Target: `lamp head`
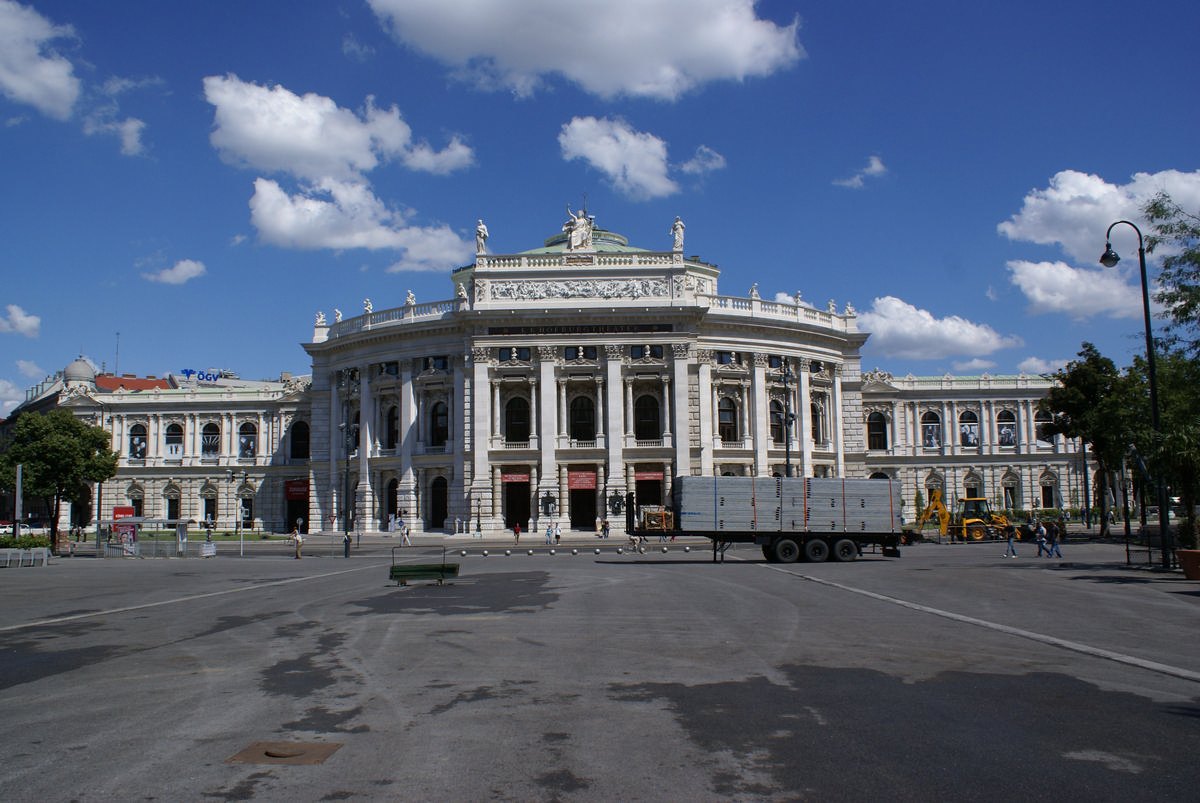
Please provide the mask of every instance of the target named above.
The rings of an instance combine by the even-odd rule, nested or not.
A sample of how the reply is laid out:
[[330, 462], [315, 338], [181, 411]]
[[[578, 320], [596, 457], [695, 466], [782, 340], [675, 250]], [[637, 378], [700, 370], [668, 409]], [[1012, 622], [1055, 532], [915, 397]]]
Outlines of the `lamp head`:
[[1106, 250], [1099, 260], [1102, 265], [1107, 268], [1112, 268], [1116, 266], [1120, 259], [1119, 255], [1113, 250], [1110, 243], [1106, 242]]

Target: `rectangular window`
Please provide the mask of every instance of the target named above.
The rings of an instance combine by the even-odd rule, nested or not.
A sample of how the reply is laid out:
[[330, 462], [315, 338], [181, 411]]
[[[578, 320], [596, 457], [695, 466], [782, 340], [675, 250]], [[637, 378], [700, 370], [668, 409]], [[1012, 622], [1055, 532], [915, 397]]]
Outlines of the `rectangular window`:
[[768, 367], [772, 369], [779, 369], [783, 367], [783, 358], [779, 355], [768, 355]]
[[441, 355], [425, 357], [425, 370], [437, 370], [444, 371], [449, 369], [449, 360], [448, 356]]
[[499, 362], [520, 361], [530, 361], [531, 349], [527, 347], [519, 347], [513, 348], [503, 348], [499, 350]]
[[716, 354], [716, 360], [719, 365], [730, 365], [736, 363], [736, 353], [729, 351], [718, 351]]

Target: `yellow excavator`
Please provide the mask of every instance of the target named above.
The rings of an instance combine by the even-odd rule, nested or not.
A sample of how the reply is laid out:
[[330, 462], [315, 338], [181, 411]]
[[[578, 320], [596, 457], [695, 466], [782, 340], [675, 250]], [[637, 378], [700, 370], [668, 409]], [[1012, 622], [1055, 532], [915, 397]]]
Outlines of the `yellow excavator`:
[[953, 540], [981, 541], [988, 538], [999, 538], [1009, 523], [1004, 515], [992, 511], [986, 498], [967, 498], [959, 500], [957, 512], [952, 516], [942, 500], [940, 489], [932, 489], [930, 493], [930, 501], [916, 523], [916, 527], [919, 531], [929, 520], [936, 517], [938, 521], [940, 534], [944, 536], [951, 531]]

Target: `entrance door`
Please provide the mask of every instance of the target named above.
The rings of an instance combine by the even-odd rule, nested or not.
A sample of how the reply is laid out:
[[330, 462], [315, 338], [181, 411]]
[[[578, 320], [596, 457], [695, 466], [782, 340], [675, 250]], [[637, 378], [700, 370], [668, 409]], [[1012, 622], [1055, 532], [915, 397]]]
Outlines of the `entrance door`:
[[662, 489], [663, 485], [661, 479], [650, 480], [648, 479], [638, 479], [636, 482], [636, 497], [638, 506], [649, 505], [662, 505]]
[[594, 529], [597, 515], [596, 489], [569, 489], [570, 522], [571, 528], [584, 529], [590, 532]]
[[433, 480], [430, 490], [430, 498], [429, 527], [434, 528], [443, 528], [447, 513], [447, 490], [448, 486], [446, 478], [439, 476]]
[[528, 531], [530, 512], [530, 498], [531, 494], [530, 481], [505, 482], [503, 488], [504, 521], [507, 528], [511, 529], [514, 525], [519, 524], [524, 532]]

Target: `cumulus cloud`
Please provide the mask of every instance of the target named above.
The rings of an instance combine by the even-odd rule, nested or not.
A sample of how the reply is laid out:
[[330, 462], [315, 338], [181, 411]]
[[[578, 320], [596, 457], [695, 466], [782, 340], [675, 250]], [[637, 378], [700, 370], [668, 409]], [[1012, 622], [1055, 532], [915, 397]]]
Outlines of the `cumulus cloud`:
[[1029, 300], [1027, 311], [1031, 314], [1060, 314], [1078, 322], [1097, 316], [1116, 318], [1135, 318], [1142, 315], [1142, 302], [1140, 288], [1127, 283], [1127, 270], [1085, 269], [1075, 268], [1063, 262], [1032, 262], [1016, 260], [1007, 263], [1011, 281]]
[[6, 308], [6, 316], [0, 318], [0, 333], [16, 333], [32, 338], [38, 337], [40, 329], [40, 317], [28, 314], [19, 305], [9, 304]]
[[120, 140], [122, 155], [140, 155], [145, 151], [141, 138], [145, 125], [144, 121], [132, 117], [117, 121], [117, 106], [112, 104], [97, 108], [84, 119], [84, 132], [89, 135], [99, 134], [114, 135]]
[[[1131, 220], [1143, 228], [1141, 207], [1158, 192], [1165, 191], [1184, 208], [1200, 208], [1200, 170], [1191, 173], [1169, 170], [1156, 173], [1136, 173], [1126, 185], [1112, 184], [1095, 175], [1066, 170], [1053, 175], [1047, 188], [1032, 190], [1025, 198], [1020, 212], [998, 225], [998, 232], [1012, 240], [1060, 246], [1067, 255], [1082, 264], [1095, 265], [1104, 249], [1104, 233], [1117, 220]], [[1114, 245], [1120, 251], [1136, 253], [1136, 235], [1127, 225], [1113, 229]]]
[[502, 3], [481, 3], [476, 0], [367, 0], [397, 42], [426, 53], [452, 68], [458, 77], [486, 88], [505, 88], [522, 97], [534, 94], [552, 74], [562, 77], [592, 94], [605, 98], [622, 95], [674, 100], [687, 91], [709, 82], [765, 76], [790, 67], [806, 55], [798, 41], [799, 21], [784, 26], [755, 16], [755, 0], [608, 0], [601, 10], [573, 3], [550, 3], [545, 0], [508, 0]]
[[951, 363], [953, 370], [960, 373], [982, 373], [998, 365], [993, 361], [980, 358], [976, 358], [966, 361], [955, 361]]
[[973, 323], [959, 316], [937, 319], [930, 313], [892, 296], [875, 299], [871, 310], [857, 313], [860, 329], [872, 333], [868, 345], [873, 352], [885, 357], [901, 359], [942, 359], [952, 357], [980, 358], [999, 350], [1022, 346], [1023, 342], [1018, 336], [1003, 336], [987, 325]]
[[25, 400], [25, 392], [10, 381], [4, 379], [0, 379], [0, 417], [6, 417], [21, 403]]
[[24, 376], [33, 378], [46, 376], [48, 374], [33, 362], [25, 360], [17, 360], [16, 364], [20, 373]]
[[472, 165], [474, 151], [456, 137], [440, 152], [415, 139], [396, 107], [378, 109], [370, 96], [359, 113], [338, 106], [332, 99], [311, 93], [300, 96], [281, 86], [265, 87], [230, 76], [204, 78], [205, 97], [215, 108], [215, 127], [209, 139], [225, 162], [270, 173], [288, 174], [301, 182], [297, 192], [286, 189], [276, 180], [259, 177], [250, 203], [251, 220], [263, 241], [285, 247], [306, 249], [333, 248], [403, 249], [409, 253], [396, 264], [405, 269], [441, 268], [470, 257], [470, 246], [445, 226], [412, 227], [403, 214], [390, 208], [372, 192], [366, 173], [393, 159], [409, 168], [441, 175]]
[[1036, 357], [1029, 357], [1017, 364], [1018, 370], [1027, 374], [1038, 375], [1053, 373], [1065, 368], [1070, 360], [1066, 359], [1056, 360], [1047, 360]]
[[867, 166], [857, 171], [850, 177], [845, 179], [835, 180], [833, 184], [850, 188], [860, 188], [864, 186], [865, 179], [869, 177], [877, 177], [886, 174], [887, 170], [879, 157], [874, 155], [869, 158]]
[[180, 260], [173, 266], [154, 273], [143, 273], [142, 277], [150, 281], [176, 285], [183, 284], [189, 280], [206, 274], [206, 268], [202, 262], [191, 260]]
[[605, 175], [613, 188], [632, 199], [646, 199], [671, 195], [679, 190], [678, 185], [668, 177], [667, 147], [664, 141], [648, 133], [634, 131], [627, 123], [621, 120], [599, 119], [590, 117], [574, 118], [563, 126], [558, 138], [564, 160], [582, 159]]
[[80, 81], [74, 76], [72, 63], [51, 49], [50, 45], [57, 40], [75, 38], [74, 30], [69, 26], [56, 26], [33, 9], [8, 0], [0, 0], [0, 92], [13, 101], [33, 106], [46, 115], [59, 120], [68, 120], [81, 90]]
[[692, 159], [684, 163], [680, 168], [685, 174], [702, 175], [726, 167], [726, 161], [723, 156], [707, 146], [700, 145]]

